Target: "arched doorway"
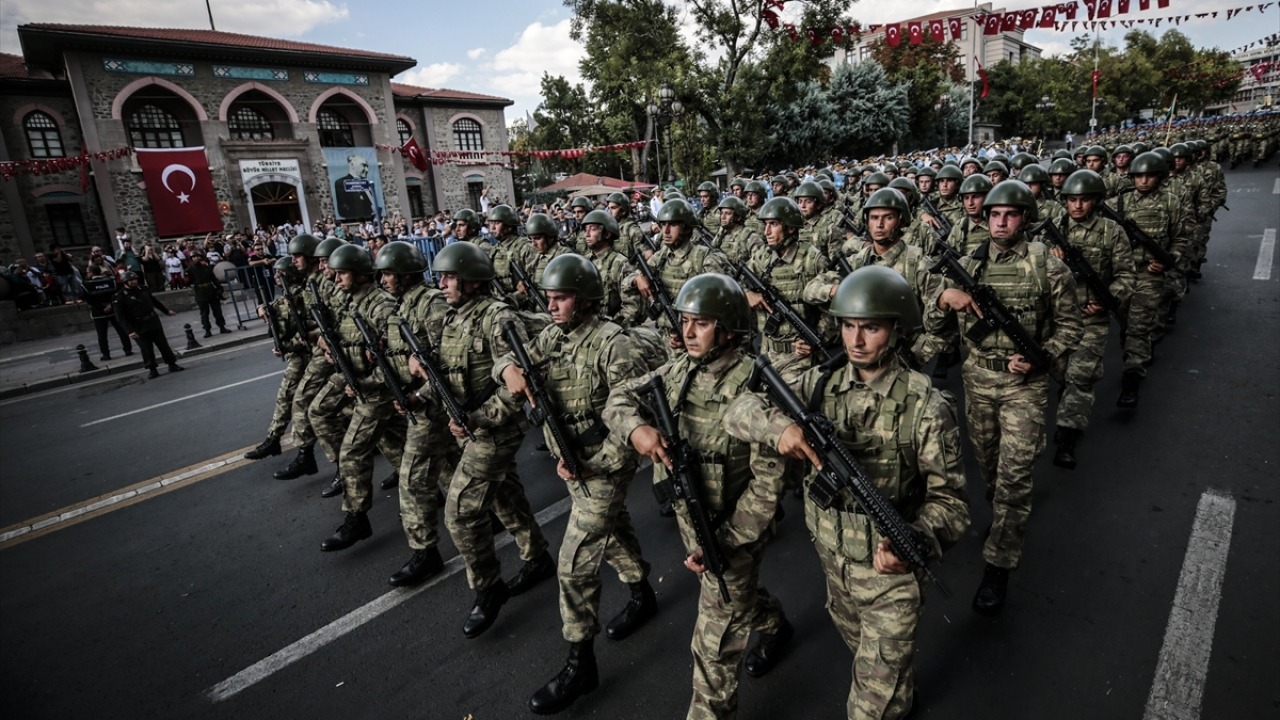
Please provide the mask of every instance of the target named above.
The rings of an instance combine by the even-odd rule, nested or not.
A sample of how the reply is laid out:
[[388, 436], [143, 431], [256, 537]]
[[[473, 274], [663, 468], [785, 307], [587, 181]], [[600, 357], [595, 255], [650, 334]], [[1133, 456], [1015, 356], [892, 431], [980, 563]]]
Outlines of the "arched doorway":
[[267, 229], [273, 225], [278, 226], [286, 222], [296, 225], [304, 221], [299, 202], [298, 189], [294, 185], [282, 182], [264, 182], [250, 188], [250, 201], [256, 225]]

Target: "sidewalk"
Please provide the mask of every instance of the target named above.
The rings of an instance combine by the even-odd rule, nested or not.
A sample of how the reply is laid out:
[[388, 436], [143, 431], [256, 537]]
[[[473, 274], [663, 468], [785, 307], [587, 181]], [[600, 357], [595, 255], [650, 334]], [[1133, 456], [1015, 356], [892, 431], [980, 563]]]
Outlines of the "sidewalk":
[[[120, 339], [114, 328], [108, 327], [108, 338], [111, 360], [100, 360], [96, 333], [93, 329], [65, 336], [19, 342], [0, 347], [0, 400], [113, 375], [140, 371], [143, 367], [141, 354], [135, 342], [132, 356], [124, 355]], [[230, 334], [221, 334], [214, 328], [212, 337], [204, 339], [198, 309], [178, 312], [174, 317], [162, 316], [161, 320], [171, 347], [180, 360], [268, 338], [265, 324], [256, 318], [245, 320], [245, 329], [237, 329], [234, 311], [224, 303], [224, 314]], [[89, 362], [96, 368], [81, 373], [81, 361], [77, 351], [78, 344], [85, 346]], [[183, 324], [190, 324], [199, 347], [189, 348]]]

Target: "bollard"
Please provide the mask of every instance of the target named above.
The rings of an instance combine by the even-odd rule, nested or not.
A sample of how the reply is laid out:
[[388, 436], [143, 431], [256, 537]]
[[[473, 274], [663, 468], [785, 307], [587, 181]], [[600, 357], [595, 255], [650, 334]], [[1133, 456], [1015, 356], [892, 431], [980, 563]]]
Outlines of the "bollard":
[[186, 350], [191, 350], [202, 346], [196, 341], [192, 327], [189, 323], [183, 325], [187, 340]]
[[84, 345], [80, 344], [76, 348], [81, 364], [79, 372], [82, 373], [93, 371], [99, 369], [91, 363], [88, 353]]

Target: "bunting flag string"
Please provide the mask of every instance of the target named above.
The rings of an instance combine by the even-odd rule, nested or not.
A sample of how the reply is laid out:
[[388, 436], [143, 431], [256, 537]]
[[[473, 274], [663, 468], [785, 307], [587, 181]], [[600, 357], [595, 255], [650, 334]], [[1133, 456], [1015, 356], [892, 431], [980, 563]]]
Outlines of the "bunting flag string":
[[1107, 19], [1071, 21], [1067, 22], [1061, 21], [1055, 23], [1054, 28], [1059, 31], [1094, 30], [1106, 30], [1118, 27], [1129, 29], [1139, 24], [1149, 24], [1157, 28], [1164, 22], [1174, 25], [1201, 19], [1217, 19], [1220, 13], [1225, 13], [1225, 19], [1230, 20], [1244, 13], [1256, 10], [1261, 14], [1276, 2], [1259, 4], [1202, 13], [1124, 20]]
[[87, 173], [93, 160], [102, 161], [109, 161], [126, 157], [135, 152], [131, 146], [89, 153], [82, 149], [78, 155], [55, 158], [22, 160], [0, 162], [0, 181], [6, 182], [11, 178], [24, 175], [43, 176], [77, 169], [81, 170], [81, 183], [82, 191], [87, 188]]
[[[500, 165], [511, 159], [540, 160], [561, 159], [579, 159], [590, 153], [618, 151], [626, 151], [643, 147], [649, 142], [643, 140], [616, 144], [545, 150], [513, 151], [484, 150], [480, 151], [437, 150], [418, 151], [428, 164], [437, 165], [453, 164], [458, 165]], [[404, 147], [387, 144], [374, 144], [377, 149], [403, 155], [407, 152]]]

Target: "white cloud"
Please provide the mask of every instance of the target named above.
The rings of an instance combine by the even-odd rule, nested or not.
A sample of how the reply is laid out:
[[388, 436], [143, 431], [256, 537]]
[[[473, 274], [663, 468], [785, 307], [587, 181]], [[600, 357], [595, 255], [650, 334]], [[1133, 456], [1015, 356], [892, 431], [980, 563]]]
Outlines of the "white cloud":
[[408, 84], [431, 88], [439, 88], [445, 86], [449, 81], [462, 73], [465, 67], [458, 63], [440, 62], [412, 69], [399, 76], [398, 81]]
[[585, 55], [584, 47], [569, 37], [569, 18], [551, 25], [535, 22], [525, 27], [514, 44], [495, 53], [491, 61], [482, 65], [473, 79], [477, 81], [478, 91], [493, 93], [513, 100], [515, 104], [505, 110], [509, 121], [537, 108], [541, 101], [541, 78], [544, 73], [563, 76], [572, 84], [583, 82], [578, 65]]
[[468, 50], [466, 54], [469, 59], [473, 60], [477, 60], [486, 54], [486, 48], [473, 48], [475, 49]]

